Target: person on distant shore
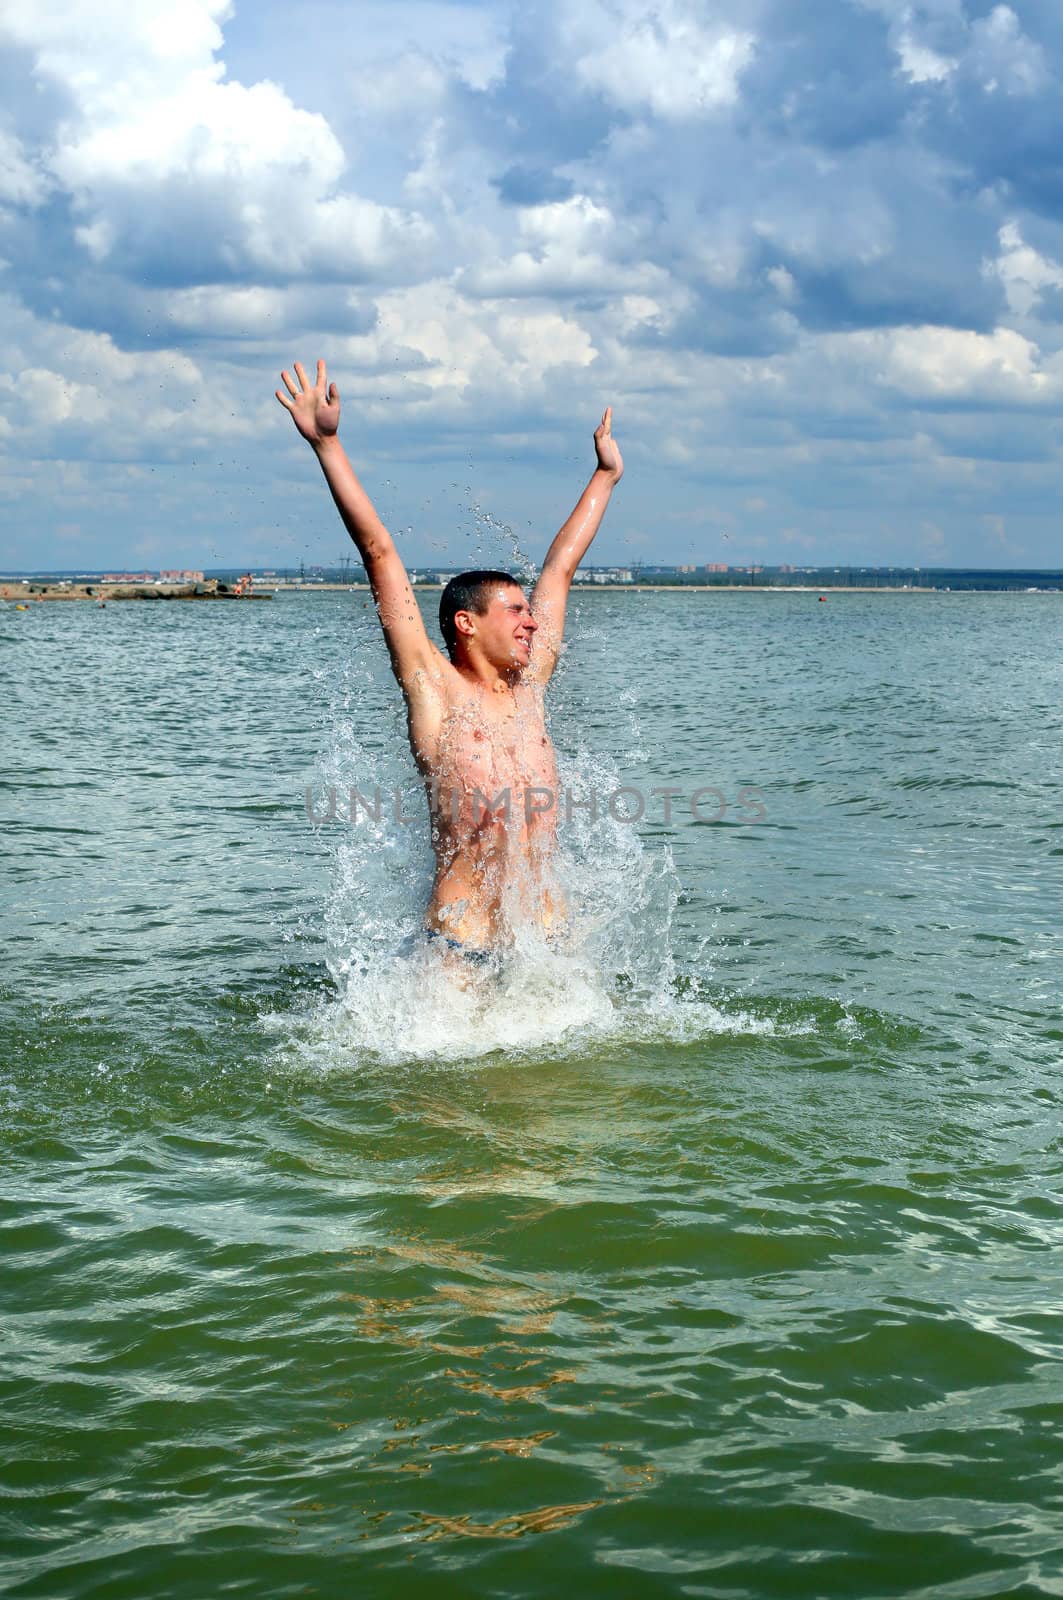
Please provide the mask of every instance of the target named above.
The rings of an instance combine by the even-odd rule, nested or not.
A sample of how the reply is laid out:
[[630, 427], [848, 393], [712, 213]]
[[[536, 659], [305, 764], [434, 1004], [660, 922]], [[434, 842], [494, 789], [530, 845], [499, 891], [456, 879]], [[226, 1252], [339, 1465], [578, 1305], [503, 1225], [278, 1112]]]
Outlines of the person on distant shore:
[[316, 453], [337, 509], [364, 563], [397, 681], [406, 700], [410, 746], [427, 788], [436, 872], [425, 916], [426, 933], [472, 959], [510, 943], [518, 926], [529, 923], [551, 934], [562, 926], [566, 910], [551, 867], [556, 839], [557, 773], [554, 750], [545, 725], [544, 692], [561, 650], [568, 593], [577, 567], [595, 536], [624, 467], [608, 407], [594, 435], [596, 466], [574, 510], [552, 542], [529, 601], [517, 579], [502, 571], [469, 571], [451, 580], [442, 593], [439, 616], [447, 657], [429, 639], [403, 561], [337, 438], [341, 400], [335, 384], [327, 382], [325, 361], [318, 361], [316, 382], [311, 385], [301, 364], [294, 363], [295, 381], [285, 370], [276, 397]]

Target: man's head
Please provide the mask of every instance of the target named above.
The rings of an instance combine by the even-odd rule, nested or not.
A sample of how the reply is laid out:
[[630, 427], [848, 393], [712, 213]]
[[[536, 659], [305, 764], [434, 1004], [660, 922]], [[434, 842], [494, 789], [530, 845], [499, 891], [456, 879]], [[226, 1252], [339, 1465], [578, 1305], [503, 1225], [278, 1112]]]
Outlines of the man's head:
[[501, 571], [477, 570], [460, 574], [448, 582], [441, 597], [439, 614], [440, 628], [452, 661], [460, 654], [477, 654], [499, 671], [521, 670], [530, 661], [532, 637], [537, 627], [522, 587], [514, 577]]

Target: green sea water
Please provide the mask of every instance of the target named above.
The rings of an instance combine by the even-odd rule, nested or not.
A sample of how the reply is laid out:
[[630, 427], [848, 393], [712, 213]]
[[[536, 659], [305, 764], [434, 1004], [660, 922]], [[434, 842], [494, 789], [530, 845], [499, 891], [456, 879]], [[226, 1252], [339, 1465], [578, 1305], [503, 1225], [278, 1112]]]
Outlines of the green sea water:
[[[0, 612], [4, 942], [1, 1014], [0, 1589], [19, 1597], [464, 1596], [961, 1597], [1063, 1595], [1063, 1016], [1063, 612], [1056, 596], [583, 595], [554, 697], [553, 732], [575, 792], [649, 796], [638, 825], [578, 811], [562, 840], [581, 936], [573, 953], [525, 952], [467, 992], [397, 950], [417, 922], [429, 865], [419, 824], [342, 820], [348, 786], [398, 788], [416, 819], [418, 794], [374, 616], [351, 592], [243, 605], [46, 605]], [[679, 790], [666, 823], [657, 787]], [[686, 796], [716, 787], [695, 818]], [[758, 789], [761, 821], [736, 797]]]

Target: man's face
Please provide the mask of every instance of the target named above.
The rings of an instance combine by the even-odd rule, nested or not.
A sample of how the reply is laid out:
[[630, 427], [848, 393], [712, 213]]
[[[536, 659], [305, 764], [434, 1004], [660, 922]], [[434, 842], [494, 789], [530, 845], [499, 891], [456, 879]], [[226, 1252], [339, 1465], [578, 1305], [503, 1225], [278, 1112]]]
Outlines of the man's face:
[[537, 627], [527, 599], [518, 585], [499, 585], [490, 592], [486, 612], [474, 615], [477, 635], [488, 661], [500, 671], [525, 668], [531, 660], [532, 639]]

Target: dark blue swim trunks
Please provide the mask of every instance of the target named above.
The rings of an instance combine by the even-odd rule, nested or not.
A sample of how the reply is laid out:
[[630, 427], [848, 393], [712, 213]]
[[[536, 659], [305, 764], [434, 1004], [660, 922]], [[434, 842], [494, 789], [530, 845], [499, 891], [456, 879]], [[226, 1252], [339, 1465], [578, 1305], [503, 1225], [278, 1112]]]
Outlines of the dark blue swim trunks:
[[423, 928], [419, 932], [406, 936], [396, 953], [406, 959], [411, 956], [419, 949], [430, 943], [455, 954], [474, 965], [485, 966], [492, 965], [496, 959], [497, 952], [484, 948], [467, 945], [443, 933], [439, 929]]
[[491, 963], [494, 958], [494, 952], [488, 949], [470, 946], [452, 938], [437, 929], [424, 929], [424, 938], [435, 943], [473, 963], [481, 965]]

